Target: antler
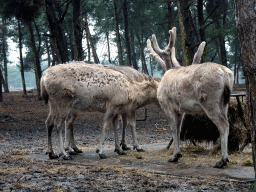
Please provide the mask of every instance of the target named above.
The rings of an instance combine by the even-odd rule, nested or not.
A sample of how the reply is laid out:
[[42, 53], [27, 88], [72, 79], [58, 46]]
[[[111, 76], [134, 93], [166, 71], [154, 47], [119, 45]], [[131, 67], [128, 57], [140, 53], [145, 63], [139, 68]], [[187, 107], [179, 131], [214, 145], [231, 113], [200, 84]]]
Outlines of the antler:
[[162, 67], [165, 71], [171, 68], [172, 66], [172, 64], [170, 56], [171, 51], [172, 47], [174, 47], [175, 42], [176, 38], [176, 27], [173, 27], [172, 30], [169, 31], [170, 36], [168, 45], [165, 50], [160, 49], [155, 35], [152, 35], [152, 41], [155, 49], [157, 53], [156, 54], [151, 45], [151, 42], [148, 38], [147, 43], [147, 47], [151, 57], [152, 55], [153, 57]]
[[204, 48], [206, 44], [206, 43], [204, 40], [200, 45], [197, 51], [194, 56], [192, 64], [199, 64], [204, 50]]

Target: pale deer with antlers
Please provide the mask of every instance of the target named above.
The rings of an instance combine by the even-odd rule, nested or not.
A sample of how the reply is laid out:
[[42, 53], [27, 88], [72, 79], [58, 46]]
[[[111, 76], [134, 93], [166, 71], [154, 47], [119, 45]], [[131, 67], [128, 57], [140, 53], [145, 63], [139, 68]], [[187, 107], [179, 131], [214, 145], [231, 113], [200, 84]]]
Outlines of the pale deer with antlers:
[[[215, 168], [221, 168], [227, 164], [228, 160], [227, 146], [229, 130], [229, 124], [227, 115], [228, 111], [228, 105], [233, 86], [233, 81], [234, 77], [232, 71], [226, 67], [218, 64], [209, 62], [200, 64], [200, 57], [196, 57], [202, 53], [195, 55], [192, 65], [185, 67], [180, 66], [175, 56], [175, 50], [174, 45], [176, 37], [176, 28], [172, 28], [174, 29], [169, 31], [173, 44], [168, 46], [165, 50], [161, 50], [158, 45], [155, 35], [152, 36], [152, 41], [155, 49], [158, 54], [156, 54], [151, 45], [151, 41], [149, 39], [147, 42], [148, 51], [162, 67], [166, 71], [159, 85], [157, 92], [157, 98], [169, 121], [172, 136], [174, 143], [174, 152], [173, 156], [168, 162], [177, 162], [180, 157], [182, 157], [179, 146], [180, 142], [180, 133], [183, 119], [185, 114], [195, 114], [206, 113], [207, 115], [217, 127], [220, 133], [221, 141], [221, 150], [222, 158], [216, 163]], [[199, 47], [198, 52], [202, 52], [206, 43], [203, 41]], [[173, 64], [174, 68], [170, 69]]]

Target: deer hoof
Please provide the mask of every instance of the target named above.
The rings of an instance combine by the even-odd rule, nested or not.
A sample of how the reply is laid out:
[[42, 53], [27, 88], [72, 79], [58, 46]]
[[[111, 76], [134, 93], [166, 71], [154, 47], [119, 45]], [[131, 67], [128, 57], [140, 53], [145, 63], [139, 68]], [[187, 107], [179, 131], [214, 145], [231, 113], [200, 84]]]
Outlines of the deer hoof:
[[99, 154], [99, 157], [102, 159], [106, 159], [108, 157], [104, 154]]
[[141, 149], [136, 148], [137, 152], [145, 152], [145, 150], [141, 148]]
[[77, 153], [82, 153], [84, 152], [76, 147], [74, 147], [73, 150]]
[[127, 155], [124, 151], [119, 149], [115, 149], [114, 153], [115, 152], [116, 152], [120, 155]]
[[125, 144], [119, 144], [121, 145], [123, 150], [130, 150], [132, 149]]
[[63, 160], [74, 160], [71, 156], [65, 155], [63, 156]]
[[183, 156], [179, 153], [178, 153], [176, 154], [172, 157], [172, 158], [167, 161], [170, 162], [178, 162], [178, 159]]
[[54, 154], [53, 152], [48, 152], [45, 154], [49, 155], [50, 160], [51, 159], [55, 159], [59, 158], [59, 156]]
[[215, 164], [214, 168], [222, 168], [227, 165], [227, 162], [229, 162], [228, 158], [224, 159], [223, 158]]

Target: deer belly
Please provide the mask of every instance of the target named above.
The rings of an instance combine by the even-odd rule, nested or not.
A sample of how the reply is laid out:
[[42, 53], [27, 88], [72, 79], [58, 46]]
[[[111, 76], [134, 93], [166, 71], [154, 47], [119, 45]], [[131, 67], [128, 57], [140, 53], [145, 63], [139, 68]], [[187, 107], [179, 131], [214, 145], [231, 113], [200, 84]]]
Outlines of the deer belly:
[[181, 112], [185, 112], [187, 114], [198, 114], [203, 113], [203, 109], [202, 109], [201, 105], [194, 101], [186, 101], [188, 102], [183, 102], [181, 105], [180, 110]]

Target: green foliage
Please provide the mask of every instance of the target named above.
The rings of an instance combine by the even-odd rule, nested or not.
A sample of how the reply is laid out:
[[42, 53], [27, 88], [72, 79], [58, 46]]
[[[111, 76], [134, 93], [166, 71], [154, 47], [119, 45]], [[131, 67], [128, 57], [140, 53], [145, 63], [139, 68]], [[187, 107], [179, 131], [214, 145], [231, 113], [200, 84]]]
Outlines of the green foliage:
[[32, 22], [34, 18], [36, 18], [39, 14], [40, 16], [40, 9], [43, 5], [43, 1], [39, 0], [7, 0], [9, 1], [4, 0], [0, 0], [1, 6], [1, 13], [4, 17], [8, 18], [13, 17], [13, 16], [26, 22]]
[[[177, 60], [182, 61], [181, 43], [181, 39], [177, 6], [176, 0], [171, 2], [172, 9], [171, 18], [168, 12], [168, 5], [166, 0], [153, 0], [149, 1], [139, 0], [128, 0], [128, 12], [129, 34], [130, 38], [134, 37], [134, 41], [131, 45], [131, 49], [135, 52], [133, 54], [141, 70], [141, 55], [140, 42], [144, 48], [142, 51], [144, 52], [148, 70], [153, 69], [155, 73], [160, 74], [162, 70], [158, 63], [154, 59], [149, 59], [146, 46], [146, 40], [152, 38], [152, 34], [155, 34], [160, 48], [164, 49], [167, 45], [169, 36], [168, 31], [168, 22], [171, 21], [171, 27], [177, 27], [177, 37], [175, 46]], [[34, 64], [33, 55], [30, 46], [30, 38], [29, 33], [26, 27], [27, 22], [34, 22], [38, 25], [39, 37], [36, 31], [35, 25], [33, 23], [36, 45], [38, 45], [41, 37], [40, 55], [42, 61], [46, 54], [46, 46], [50, 47], [50, 55], [52, 49], [47, 22], [43, 0], [0, 0], [1, 5], [0, 10], [1, 17], [10, 18], [7, 23], [8, 35], [16, 42], [18, 42], [17, 18], [21, 20], [23, 38], [22, 42], [27, 51], [26, 55], [24, 55], [24, 63], [26, 71], [33, 71]], [[204, 24], [205, 34], [207, 45], [206, 50], [207, 52], [206, 61], [211, 62], [221, 63], [219, 52], [218, 36], [224, 36], [227, 57], [227, 63], [229, 68], [234, 68], [234, 63], [241, 63], [240, 56], [240, 49], [234, 24], [234, 14], [231, 0], [222, 0], [225, 4], [216, 6], [220, 0], [213, 1], [208, 0], [204, 1], [203, 15], [205, 20]], [[109, 34], [111, 47], [116, 46], [115, 31], [113, 17], [113, 5], [112, 0], [81, 0], [82, 14], [82, 18], [87, 17], [89, 25], [93, 27], [92, 38], [94, 44], [103, 45], [106, 47], [106, 33]], [[69, 60], [73, 60], [73, 9], [71, 1], [59, 0], [54, 3], [56, 3], [56, 13], [59, 18], [63, 18], [63, 29], [68, 50]], [[124, 63], [126, 63], [123, 11], [123, 0], [116, 1], [121, 39], [122, 51], [124, 54]], [[197, 1], [189, 1], [189, 9], [192, 13], [193, 21], [199, 31], [197, 7]], [[0, 27], [0, 63], [2, 58], [1, 53], [2, 49], [1, 38], [1, 24]], [[219, 23], [219, 28], [215, 27], [217, 20]], [[111, 56], [118, 55], [112, 51]], [[107, 57], [108, 53], [104, 53], [104, 57]], [[113, 62], [118, 65], [117, 59]], [[82, 37], [85, 39], [85, 32]], [[50, 59], [54, 57], [51, 54]], [[101, 54], [104, 51], [100, 50]], [[88, 52], [84, 51], [85, 55]], [[150, 60], [152, 65], [150, 67]], [[238, 57], [235, 57], [238, 53]]]

